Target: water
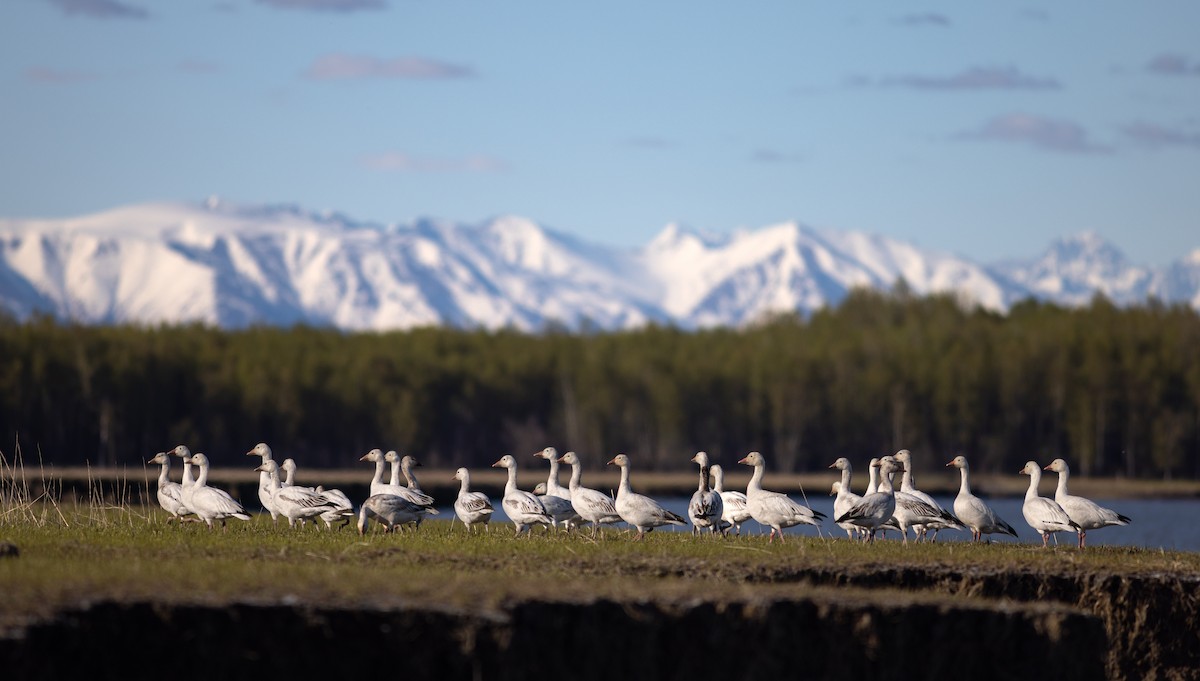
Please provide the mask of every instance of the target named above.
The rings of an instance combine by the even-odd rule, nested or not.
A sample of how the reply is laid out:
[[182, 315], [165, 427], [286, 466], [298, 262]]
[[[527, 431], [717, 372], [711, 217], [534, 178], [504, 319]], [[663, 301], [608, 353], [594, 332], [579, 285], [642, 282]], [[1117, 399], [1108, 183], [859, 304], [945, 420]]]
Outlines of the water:
[[[1200, 499], [1095, 499], [1097, 503], [1131, 518], [1133, 522], [1127, 526], [1117, 526], [1089, 531], [1087, 537], [1088, 546], [1132, 546], [1145, 548], [1200, 552]], [[990, 535], [995, 541], [1041, 544], [1041, 536], [1026, 524], [1022, 512], [1023, 497], [984, 499], [997, 514], [1017, 530], [1019, 538], [1015, 540], [1005, 535]], [[829, 516], [822, 524], [822, 533], [844, 538], [845, 532], [833, 522], [833, 497], [809, 495], [808, 499], [812, 508]], [[686, 518], [686, 509], [691, 497], [666, 497], [658, 499], [666, 508]], [[947, 530], [940, 533], [937, 541], [970, 541], [970, 532]], [[496, 510], [492, 520], [492, 525], [513, 527], [500, 506], [499, 499], [493, 499]], [[816, 536], [816, 528], [807, 525], [785, 529], [789, 535]], [[743, 525], [743, 533], [757, 534], [769, 532], [752, 520]], [[1074, 546], [1077, 540], [1075, 534], [1059, 533], [1059, 544]], [[954, 497], [934, 496], [945, 509], [952, 510]], [[655, 531], [692, 531], [689, 526], [666, 526]], [[454, 518], [453, 508], [441, 508], [442, 518]], [[802, 502], [800, 494], [792, 494], [792, 498]]]

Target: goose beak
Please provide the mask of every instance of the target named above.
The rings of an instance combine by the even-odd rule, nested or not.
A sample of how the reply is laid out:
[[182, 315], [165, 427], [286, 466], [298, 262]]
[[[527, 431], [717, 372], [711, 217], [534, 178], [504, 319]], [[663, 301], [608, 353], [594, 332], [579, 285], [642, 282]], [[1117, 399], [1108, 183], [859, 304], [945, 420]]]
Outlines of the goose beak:
[[560, 462], [564, 462], [565, 455], [561, 457], [559, 457], [554, 461]]
[[615, 458], [606, 463], [606, 465], [615, 465]]
[[950, 467], [954, 465], [954, 461], [951, 461], [947, 463], [946, 462], [945, 467]]
[[498, 460], [498, 461], [492, 464], [491, 467], [502, 467], [501, 464], [502, 464], [502, 460]]
[[368, 461], [369, 459], [369, 454], [365, 454], [358, 460], [361, 461]]
[[828, 468], [831, 469], [836, 467], [836, 462], [834, 463], [829, 465]]
[[255, 456], [256, 454], [257, 453], [253, 450], [249, 450], [251, 451], [247, 451], [246, 454], [248, 456]]
[[737, 462], [740, 464], [746, 464], [748, 465], [747, 457], [744, 457]]

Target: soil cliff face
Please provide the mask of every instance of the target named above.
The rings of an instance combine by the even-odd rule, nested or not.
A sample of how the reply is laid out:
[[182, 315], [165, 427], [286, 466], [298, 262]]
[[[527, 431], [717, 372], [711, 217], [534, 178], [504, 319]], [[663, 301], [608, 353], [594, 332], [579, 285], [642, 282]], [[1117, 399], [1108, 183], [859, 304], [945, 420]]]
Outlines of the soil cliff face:
[[755, 575], [751, 579], [791, 587], [751, 599], [525, 600], [494, 608], [456, 610], [408, 606], [345, 608], [237, 603], [223, 607], [151, 603], [97, 603], [30, 626], [0, 642], [0, 667], [10, 679], [65, 678], [69, 675], [175, 678], [268, 678], [329, 673], [347, 679], [393, 671], [406, 678], [467, 679], [526, 679], [568, 673], [570, 678], [614, 680], [624, 677], [682, 679], [703, 675], [742, 679], [785, 678], [856, 679], [1183, 679], [1200, 678], [1199, 580], [1156, 575], [1044, 575], [1037, 572], [871, 567], [843, 569], [804, 569]]

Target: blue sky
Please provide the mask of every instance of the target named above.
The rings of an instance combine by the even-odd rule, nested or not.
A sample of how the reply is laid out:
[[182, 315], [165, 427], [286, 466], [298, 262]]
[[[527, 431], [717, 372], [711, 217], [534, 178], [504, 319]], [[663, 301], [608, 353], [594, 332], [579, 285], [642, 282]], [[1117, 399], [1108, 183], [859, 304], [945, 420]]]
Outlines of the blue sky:
[[1162, 265], [1200, 246], [1200, 3], [1189, 0], [1030, 2], [604, 2], [470, 2], [454, 0], [4, 0], [0, 10], [0, 217], [61, 217], [150, 200], [202, 200], [212, 194], [244, 202], [287, 202], [385, 223], [425, 216], [471, 222], [510, 213], [595, 241], [624, 246], [644, 245], [670, 221], [717, 234], [794, 219], [814, 226], [884, 234], [984, 261], [1039, 253], [1053, 237], [1091, 230], [1111, 240], [1137, 262]]

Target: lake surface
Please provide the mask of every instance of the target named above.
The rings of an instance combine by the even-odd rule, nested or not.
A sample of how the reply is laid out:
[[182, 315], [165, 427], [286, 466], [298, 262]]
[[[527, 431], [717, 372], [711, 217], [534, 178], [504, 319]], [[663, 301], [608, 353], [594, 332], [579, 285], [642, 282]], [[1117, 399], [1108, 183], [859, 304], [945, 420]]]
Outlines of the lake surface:
[[[1127, 526], [1117, 526], [1089, 531], [1087, 538], [1088, 546], [1115, 545], [1196, 552], [1200, 552], [1200, 499], [1176, 499], [1164, 500], [1142, 499], [1095, 499], [1099, 504], [1131, 518], [1133, 522]], [[993, 540], [1040, 544], [1040, 535], [1026, 524], [1022, 512], [1023, 497], [993, 497], [985, 500], [997, 514], [1017, 530], [1020, 539], [1013, 539], [1005, 535], [992, 535]], [[833, 522], [833, 497], [809, 495], [808, 499], [812, 508], [830, 517], [822, 523], [822, 533], [844, 538], [846, 533]], [[686, 509], [690, 498], [666, 498], [657, 499], [668, 509], [686, 518]], [[938, 541], [970, 541], [970, 532], [947, 530], [940, 532]], [[513, 528], [499, 504], [500, 498], [492, 501], [497, 508], [491, 524]], [[785, 529], [788, 534], [816, 536], [816, 529], [810, 525]], [[757, 534], [769, 532], [752, 520], [743, 525], [743, 533]], [[1075, 534], [1059, 533], [1059, 543], [1072, 546], [1078, 541]], [[954, 497], [934, 496], [945, 509], [952, 510]], [[667, 526], [656, 531], [692, 531], [689, 525], [685, 527]], [[454, 518], [454, 512], [451, 507], [440, 508], [443, 518]], [[791, 494], [792, 498], [803, 503], [800, 494]]]

